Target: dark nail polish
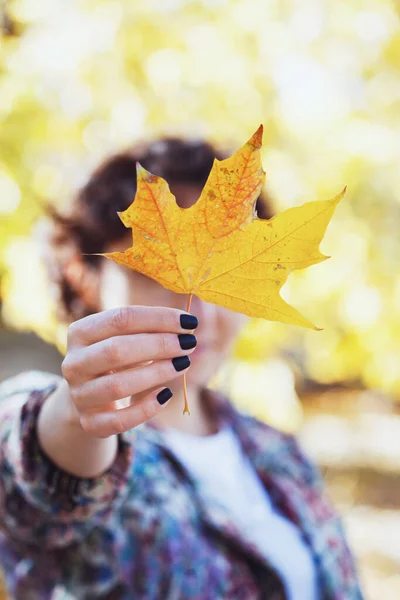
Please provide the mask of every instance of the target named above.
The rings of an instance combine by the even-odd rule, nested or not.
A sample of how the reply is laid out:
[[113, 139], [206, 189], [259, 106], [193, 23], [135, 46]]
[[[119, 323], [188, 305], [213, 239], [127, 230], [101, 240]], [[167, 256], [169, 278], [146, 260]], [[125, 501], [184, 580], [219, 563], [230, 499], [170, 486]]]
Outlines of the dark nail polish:
[[172, 362], [176, 371], [181, 371], [189, 367], [190, 365], [190, 360], [188, 356], [181, 356], [172, 359]]
[[165, 404], [172, 396], [173, 395], [172, 391], [168, 388], [164, 388], [164, 389], [160, 391], [157, 395], [157, 400], [161, 406], [162, 405]]
[[180, 317], [180, 323], [182, 328], [190, 330], [195, 329], [198, 325], [198, 320], [194, 315], [186, 314], [181, 314]]
[[197, 340], [195, 336], [191, 334], [179, 334], [178, 336], [179, 342], [181, 349], [186, 350], [194, 348], [197, 344]]

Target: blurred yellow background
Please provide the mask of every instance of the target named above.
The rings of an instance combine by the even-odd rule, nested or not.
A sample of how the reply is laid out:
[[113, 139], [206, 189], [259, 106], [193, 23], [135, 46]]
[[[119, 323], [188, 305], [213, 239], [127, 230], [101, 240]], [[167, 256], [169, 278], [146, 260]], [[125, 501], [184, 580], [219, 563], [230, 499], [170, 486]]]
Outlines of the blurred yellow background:
[[324, 331], [316, 332], [276, 323], [253, 321], [237, 345], [235, 357], [219, 375], [217, 384], [226, 387], [239, 404], [279, 427], [298, 432], [307, 449], [325, 470], [328, 484], [340, 509], [344, 512], [349, 534], [358, 556], [367, 598], [400, 599], [400, 416], [396, 403], [400, 398], [400, 40], [399, 5], [385, 0], [117, 0], [4, 0], [0, 4], [1, 50], [0, 91], [0, 262], [3, 338], [9, 340], [9, 329], [33, 331], [62, 350], [66, 329], [56, 323], [31, 228], [47, 200], [62, 208], [102, 158], [138, 140], [165, 134], [206, 137], [224, 148], [237, 149], [262, 122], [265, 128], [263, 157], [267, 190], [278, 211], [310, 200], [331, 198], [348, 184], [346, 198], [338, 208], [320, 249], [332, 259], [292, 275], [283, 296]]

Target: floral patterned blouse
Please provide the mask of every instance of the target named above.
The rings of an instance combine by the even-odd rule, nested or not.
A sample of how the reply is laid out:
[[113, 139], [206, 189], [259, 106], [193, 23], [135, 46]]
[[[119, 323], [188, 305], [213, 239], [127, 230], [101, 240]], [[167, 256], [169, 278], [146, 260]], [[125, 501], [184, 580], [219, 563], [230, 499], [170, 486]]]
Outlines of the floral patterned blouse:
[[[0, 386], [0, 559], [10, 598], [17, 600], [94, 600], [98, 599], [173, 600], [287, 600], [282, 582], [268, 561], [229, 517], [220, 505], [204, 498], [189, 474], [163, 441], [162, 432], [148, 423], [120, 436], [118, 455], [112, 467], [102, 476], [93, 480], [75, 478], [58, 469], [40, 449], [36, 435], [36, 422], [42, 403], [55, 389], [59, 379], [49, 374], [31, 372], [7, 381]], [[316, 468], [303, 454], [294, 438], [240, 413], [224, 398], [215, 392], [205, 391], [204, 398], [222, 421], [231, 427], [277, 509], [299, 527], [312, 554], [318, 578], [320, 600], [363, 600], [353, 560], [344, 536], [341, 522], [324, 493], [321, 478]]]

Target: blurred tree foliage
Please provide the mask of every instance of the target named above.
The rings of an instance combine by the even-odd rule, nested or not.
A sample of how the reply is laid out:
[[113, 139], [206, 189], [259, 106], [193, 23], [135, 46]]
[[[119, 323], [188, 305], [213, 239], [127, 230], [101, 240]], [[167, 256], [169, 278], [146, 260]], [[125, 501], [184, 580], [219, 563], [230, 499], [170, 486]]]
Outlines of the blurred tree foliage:
[[257, 0], [17, 0], [2, 4], [0, 88], [1, 155], [0, 160], [0, 258], [4, 317], [12, 326], [36, 330], [47, 339], [62, 344], [63, 332], [52, 317], [51, 304], [29, 234], [47, 199], [62, 207], [102, 157], [138, 139], [167, 133], [202, 136], [235, 149], [261, 122], [265, 125], [264, 158], [268, 190], [278, 209], [332, 196], [348, 184], [348, 193], [332, 222], [321, 249], [333, 259], [292, 276], [284, 291], [285, 297], [325, 331], [315, 332], [268, 322], [252, 322], [237, 347], [237, 357], [256, 363], [278, 352], [290, 353], [306, 377], [322, 382], [357, 380], [400, 396], [400, 197], [399, 192], [400, 122], [400, 27], [395, 5], [388, 0], [294, 0], [261, 2]]

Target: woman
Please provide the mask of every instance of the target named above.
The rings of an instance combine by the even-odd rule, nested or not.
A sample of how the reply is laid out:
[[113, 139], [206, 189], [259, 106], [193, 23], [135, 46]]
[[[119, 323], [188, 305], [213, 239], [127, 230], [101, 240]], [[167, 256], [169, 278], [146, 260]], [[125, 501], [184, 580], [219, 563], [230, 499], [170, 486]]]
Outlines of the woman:
[[[185, 299], [165, 289], [152, 280], [89, 253], [122, 250], [131, 245], [130, 231], [125, 230], [115, 213], [128, 207], [136, 190], [135, 160], [139, 160], [145, 168], [167, 179], [181, 207], [193, 205], [210, 171], [215, 152], [209, 144], [168, 139], [113, 157], [97, 170], [76, 198], [70, 216], [53, 215], [54, 227], [46, 257], [64, 316], [70, 323], [67, 353], [62, 367], [63, 379], [41, 373], [40, 384], [25, 375], [3, 385], [2, 417], [0, 422], [2, 527], [0, 553], [11, 597], [23, 600], [68, 597], [83, 599], [112, 598], [158, 600], [254, 600], [350, 600], [362, 598], [340, 521], [325, 497], [317, 470], [303, 455], [294, 439], [236, 411], [227, 399], [206, 389], [207, 382], [229, 351], [245, 317], [194, 298], [190, 315], [183, 310]], [[186, 372], [192, 416], [182, 416], [182, 374]], [[268, 207], [261, 197], [256, 204], [260, 218], [269, 218]]]

